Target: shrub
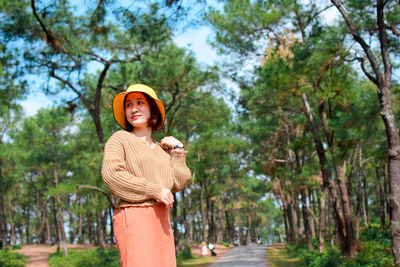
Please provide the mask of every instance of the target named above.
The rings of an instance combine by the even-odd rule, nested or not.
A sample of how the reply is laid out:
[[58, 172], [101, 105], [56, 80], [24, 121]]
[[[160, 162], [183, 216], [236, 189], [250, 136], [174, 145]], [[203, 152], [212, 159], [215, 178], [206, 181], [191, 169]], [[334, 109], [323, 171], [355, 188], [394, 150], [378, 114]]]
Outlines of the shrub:
[[118, 251], [116, 248], [105, 249], [101, 248], [99, 248], [92, 250], [85, 250], [81, 251], [69, 252], [68, 256], [64, 257], [62, 252], [57, 252], [51, 255], [48, 260], [48, 264], [53, 267], [78, 267], [82, 266], [87, 267], [93, 267], [97, 266], [108, 267], [119, 267], [120, 263]]
[[221, 242], [217, 243], [226, 247], [229, 247], [231, 245], [229, 243], [223, 242]]
[[26, 259], [25, 256], [21, 255], [20, 254], [8, 251], [4, 251], [6, 252], [0, 252], [0, 266], [3, 267], [25, 267], [26, 263]]
[[12, 251], [13, 250], [17, 250], [22, 248], [22, 246], [21, 245], [17, 245], [15, 244], [11, 246]]

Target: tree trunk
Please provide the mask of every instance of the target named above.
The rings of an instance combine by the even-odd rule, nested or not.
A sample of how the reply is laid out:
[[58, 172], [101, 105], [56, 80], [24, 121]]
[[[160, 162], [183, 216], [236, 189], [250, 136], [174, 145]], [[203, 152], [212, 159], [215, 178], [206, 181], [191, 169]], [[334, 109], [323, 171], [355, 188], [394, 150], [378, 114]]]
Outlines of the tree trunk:
[[[316, 202], [314, 198], [314, 191], [310, 189], [308, 189], [308, 197], [310, 201], [311, 210], [312, 210], [314, 214], [318, 214], [318, 212], [316, 212], [320, 209], [317, 210], [318, 206], [315, 202]], [[313, 220], [310, 221], [311, 226], [311, 230], [312, 238], [315, 238], [318, 231], [317, 226], [317, 222], [314, 222], [314, 217]]]
[[349, 30], [353, 37], [361, 46], [369, 62], [374, 75], [373, 75], [366, 70], [363, 61], [361, 66], [366, 76], [377, 85], [377, 90], [380, 108], [380, 113], [385, 126], [385, 130], [388, 144], [388, 172], [390, 187], [390, 210], [391, 224], [390, 226], [392, 238], [392, 250], [395, 260], [396, 266], [400, 267], [400, 142], [398, 129], [392, 107], [391, 92], [392, 67], [389, 49], [389, 43], [387, 35], [384, 15], [384, 11], [387, 1], [379, 0], [376, 1], [376, 8], [378, 32], [381, 56], [381, 60], [383, 68], [380, 65], [368, 43], [361, 36], [360, 32], [339, 0], [330, 0], [338, 9], [345, 21]]
[[25, 226], [26, 224], [25, 228], [26, 230], [25, 232], [27, 244], [31, 244], [30, 227], [30, 216], [29, 207], [25, 207], [24, 209], [25, 217]]
[[47, 237], [47, 241], [46, 243], [50, 245], [52, 241], [51, 236], [51, 231], [49, 221], [49, 220], [46, 216], [45, 221], [46, 227]]
[[375, 167], [377, 183], [377, 195], [379, 198], [379, 202], [378, 200], [379, 205], [379, 209], [380, 225], [380, 229], [382, 232], [385, 228], [385, 218], [386, 220], [385, 211], [385, 197], [383, 188], [380, 177], [379, 168], [377, 167]]
[[206, 229], [207, 225], [206, 221], [207, 217], [205, 216], [207, 216], [205, 208], [204, 199], [204, 184], [202, 183], [200, 183], [201, 188], [200, 197], [200, 203], [202, 222], [202, 238], [204, 242], [208, 243], [207, 235], [207, 231]]
[[177, 256], [179, 251], [179, 240], [178, 221], [178, 216], [177, 212], [178, 208], [178, 202], [176, 197], [176, 193], [173, 193], [174, 200], [175, 200], [173, 204], [172, 211], [173, 230], [174, 236], [175, 255]]
[[1, 226], [1, 233], [2, 247], [5, 251], [7, 244], [7, 223], [5, 213], [4, 195], [2, 194], [1, 193], [0, 200], [0, 213], [1, 223], [0, 228]]
[[246, 245], [250, 245], [251, 243], [251, 236], [252, 220], [251, 215], [249, 211], [248, 210], [247, 221], [247, 228], [246, 241]]
[[[361, 178], [359, 174], [358, 176], [358, 186], [356, 202], [357, 203], [356, 207], [355, 216], [355, 223], [356, 227], [355, 231], [356, 239], [356, 243], [358, 243], [359, 239], [359, 232], [361, 217], [361, 198], [362, 200], [361, 191]], [[360, 170], [359, 171], [360, 173]]]
[[59, 225], [57, 218], [58, 217], [57, 212], [56, 203], [55, 198], [52, 199], [53, 205], [53, 216], [55, 229], [56, 235], [57, 252], [61, 251], [60, 250], [60, 241], [61, 237], [59, 229], [60, 229], [58, 223]]
[[335, 167], [335, 171], [337, 179], [338, 188], [340, 192], [339, 196], [341, 201], [340, 206], [336, 209], [343, 210], [343, 215], [344, 229], [342, 229], [343, 233], [338, 232], [341, 237], [341, 242], [343, 245], [342, 250], [346, 251], [345, 255], [352, 257], [355, 255], [355, 251], [352, 220], [350, 195], [349, 194], [348, 188], [344, 178], [345, 176], [346, 164], [346, 160], [342, 168], [336, 158], [336, 147], [334, 141], [333, 134], [328, 125], [326, 112], [324, 110], [325, 102], [321, 100], [318, 108], [323, 128], [331, 156], [333, 163]]
[[225, 210], [225, 215], [226, 227], [228, 234], [228, 241], [231, 245], [233, 242], [234, 238], [234, 234], [233, 221], [229, 215], [229, 210]]
[[[328, 161], [323, 147], [323, 143], [320, 137], [318, 128], [314, 119], [309, 102], [305, 93], [303, 93], [302, 96], [303, 101], [306, 112], [306, 115], [310, 123], [310, 130], [313, 136], [314, 142], [319, 160], [320, 167], [323, 179], [323, 188], [327, 188], [329, 191], [333, 207], [335, 221], [337, 230], [340, 240], [340, 244], [341, 250], [343, 255], [348, 256], [353, 256], [355, 252], [353, 239], [351, 243], [350, 236], [348, 236], [346, 231], [349, 226], [349, 222], [345, 220], [342, 208], [337, 189], [337, 186], [332, 179], [331, 173], [329, 169]], [[339, 189], [344, 190], [343, 185], [343, 181], [344, 180], [340, 181]]]
[[367, 228], [369, 225], [369, 208], [367, 196], [366, 181], [366, 175], [363, 175], [363, 171], [361, 169], [362, 179], [362, 196], [363, 212], [364, 224]]
[[313, 250], [312, 240], [311, 236], [311, 232], [309, 222], [308, 213], [306, 205], [306, 197], [305, 190], [303, 187], [300, 192], [301, 194], [301, 199], [303, 204], [302, 211], [304, 228], [305, 236], [307, 243], [308, 248], [309, 250]]
[[327, 205], [328, 193], [328, 189], [323, 187], [321, 190], [320, 205], [320, 221], [319, 226], [320, 224], [319, 234], [318, 239], [319, 237], [319, 252], [323, 253], [325, 249], [326, 229], [326, 217]]
[[[64, 256], [68, 256], [68, 252], [66, 242], [63, 216], [61, 204], [60, 194], [57, 193], [56, 196], [56, 200], [58, 219], [58, 234], [63, 250]], [[59, 183], [58, 171], [56, 170], [55, 166], [53, 166], [53, 170], [55, 186], [56, 190], [57, 190]]]
[[81, 198], [79, 201], [80, 203], [79, 216], [79, 220], [78, 237], [78, 242], [79, 244], [83, 244], [82, 226], [83, 222], [83, 216], [82, 212], [83, 208], [83, 202]]
[[104, 229], [103, 224], [103, 219], [104, 215], [102, 210], [101, 210], [96, 213], [97, 228], [98, 236], [97, 234], [98, 243], [101, 248], [105, 248], [105, 245], [104, 240], [105, 234], [103, 230]]
[[185, 229], [184, 233], [184, 237], [183, 239], [184, 243], [184, 247], [185, 249], [188, 248], [190, 240], [190, 227], [189, 222], [187, 217], [186, 198], [185, 193], [186, 189], [183, 189], [181, 192], [182, 199], [181, 203], [183, 221], [184, 229]]
[[217, 232], [217, 238], [216, 242], [220, 242], [224, 241], [223, 235], [224, 231], [224, 224], [223, 220], [224, 214], [224, 209], [222, 204], [219, 200], [218, 202], [219, 202], [218, 206], [217, 215], [216, 222], [217, 220], [217, 228], [216, 226]]

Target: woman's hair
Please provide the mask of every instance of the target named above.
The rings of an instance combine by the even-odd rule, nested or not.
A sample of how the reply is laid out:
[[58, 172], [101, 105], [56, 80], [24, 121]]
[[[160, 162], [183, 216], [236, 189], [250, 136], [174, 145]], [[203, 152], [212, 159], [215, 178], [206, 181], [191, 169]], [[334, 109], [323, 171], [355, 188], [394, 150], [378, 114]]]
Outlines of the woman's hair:
[[[150, 114], [151, 112], [150, 118], [148, 121], [148, 126], [152, 128], [152, 130], [156, 129], [158, 125], [160, 125], [162, 123], [161, 119], [161, 115], [159, 110], [156, 104], [154, 99], [153, 99], [145, 93], [142, 93], [145, 97], [150, 107]], [[134, 128], [128, 121], [125, 115], [126, 129], [124, 130], [131, 132]], [[124, 98], [124, 102], [123, 106], [125, 111], [126, 103], [126, 99], [128, 95], [127, 93]]]

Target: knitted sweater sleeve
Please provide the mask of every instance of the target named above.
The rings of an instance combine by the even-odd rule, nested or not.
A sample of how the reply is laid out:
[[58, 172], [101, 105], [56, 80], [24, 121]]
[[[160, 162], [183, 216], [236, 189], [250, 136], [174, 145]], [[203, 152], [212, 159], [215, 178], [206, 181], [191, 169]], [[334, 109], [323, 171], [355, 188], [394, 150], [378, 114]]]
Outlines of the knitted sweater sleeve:
[[171, 153], [171, 165], [173, 169], [174, 173], [174, 186], [172, 190], [170, 191], [175, 192], [177, 192], [183, 190], [186, 185], [191, 179], [191, 173], [190, 169], [186, 166], [186, 156], [187, 152], [185, 151], [181, 151], [173, 150]]
[[150, 199], [161, 200], [161, 195], [162, 187], [158, 184], [150, 182], [140, 177], [135, 176], [127, 170], [123, 143], [123, 139], [119, 138], [114, 134], [107, 142], [105, 146], [103, 162], [101, 171], [104, 183], [108, 186], [112, 194], [125, 201], [132, 202], [140, 202]]

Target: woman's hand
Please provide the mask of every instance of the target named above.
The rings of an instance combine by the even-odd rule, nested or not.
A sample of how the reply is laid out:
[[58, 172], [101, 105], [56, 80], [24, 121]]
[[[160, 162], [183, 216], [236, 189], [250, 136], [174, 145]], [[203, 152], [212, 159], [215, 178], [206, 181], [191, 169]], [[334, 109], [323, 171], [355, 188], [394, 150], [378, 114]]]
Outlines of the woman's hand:
[[160, 143], [163, 148], [166, 149], [171, 149], [175, 147], [176, 146], [182, 146], [175, 149], [177, 150], [183, 150], [183, 146], [182, 142], [181, 142], [172, 136], [167, 136], [163, 138]]
[[165, 204], [168, 207], [166, 208], [171, 208], [174, 202], [174, 198], [172, 193], [169, 189], [165, 188], [162, 188], [161, 197], [161, 202]]

